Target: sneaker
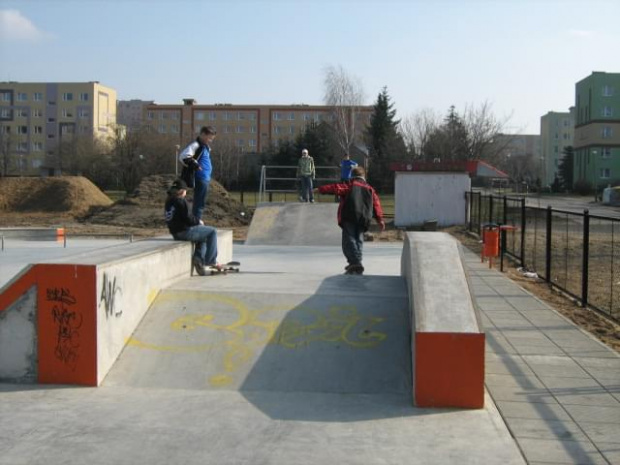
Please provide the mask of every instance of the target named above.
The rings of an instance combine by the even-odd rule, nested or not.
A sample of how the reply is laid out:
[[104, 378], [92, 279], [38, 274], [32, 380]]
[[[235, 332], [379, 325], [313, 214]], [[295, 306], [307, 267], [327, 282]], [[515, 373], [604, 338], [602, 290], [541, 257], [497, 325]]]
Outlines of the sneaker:
[[304, 202], [303, 196], [302, 198], [300, 195], [299, 200], [300, 202]]
[[364, 271], [364, 267], [360, 264], [354, 264], [356, 265], [351, 265], [348, 270], [347, 273], [353, 274], [362, 275]]
[[203, 276], [207, 275], [206, 274], [205, 268], [202, 261], [199, 257], [194, 257], [192, 261], [192, 263], [198, 275]]
[[313, 198], [312, 200], [311, 198], [310, 203], [314, 203], [315, 202]]

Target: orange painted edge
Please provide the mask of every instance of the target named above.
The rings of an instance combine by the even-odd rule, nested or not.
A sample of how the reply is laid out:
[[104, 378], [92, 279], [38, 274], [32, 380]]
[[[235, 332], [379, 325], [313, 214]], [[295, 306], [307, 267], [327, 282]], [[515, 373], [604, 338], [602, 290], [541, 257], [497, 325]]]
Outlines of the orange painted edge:
[[39, 383], [60, 384], [71, 384], [97, 386], [97, 340], [96, 301], [96, 265], [55, 264], [38, 264], [37, 269], [38, 379]]
[[485, 333], [416, 333], [414, 353], [415, 360], [414, 397], [416, 407], [437, 407], [484, 408], [485, 339]]

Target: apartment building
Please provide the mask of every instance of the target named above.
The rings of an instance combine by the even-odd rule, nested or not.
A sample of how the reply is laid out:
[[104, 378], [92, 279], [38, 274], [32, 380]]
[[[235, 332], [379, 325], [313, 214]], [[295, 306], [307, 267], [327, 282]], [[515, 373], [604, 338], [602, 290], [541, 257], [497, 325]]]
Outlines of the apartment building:
[[60, 168], [58, 161], [58, 150], [62, 143], [76, 136], [84, 136], [98, 138], [108, 135], [116, 123], [116, 90], [94, 82], [53, 83], [0, 82], [0, 156], [3, 162], [3, 174], [33, 175], [38, 174], [48, 175], [57, 174]]
[[130, 100], [119, 100], [117, 103], [117, 124], [124, 126], [128, 132], [131, 132], [139, 130], [143, 124], [145, 109], [148, 105], [155, 104], [152, 100], [148, 101], [135, 99]]
[[620, 181], [620, 73], [593, 72], [591, 75], [576, 83], [574, 145], [575, 150], [574, 171], [574, 181], [587, 180], [594, 186], [598, 188], [604, 187], [611, 182]]
[[559, 166], [563, 157], [564, 148], [573, 145], [574, 129], [574, 118], [575, 108], [571, 107], [568, 112], [549, 112], [541, 118], [541, 146], [542, 168], [541, 179], [543, 186], [548, 186], [552, 185], [556, 177], [559, 177]]
[[[184, 99], [183, 104], [175, 105], [150, 104], [145, 107], [144, 123], [153, 131], [162, 134], [172, 134], [178, 137], [179, 145], [183, 145], [195, 138], [202, 126], [214, 126], [218, 132], [217, 144], [229, 143], [241, 152], [261, 152], [271, 145], [278, 146], [283, 140], [292, 140], [310, 124], [325, 122], [333, 124], [333, 116], [329, 107], [325, 106], [300, 104], [286, 105], [242, 105], [224, 104], [198, 105], [194, 99]], [[373, 106], [363, 106], [355, 113], [360, 135], [369, 123]]]

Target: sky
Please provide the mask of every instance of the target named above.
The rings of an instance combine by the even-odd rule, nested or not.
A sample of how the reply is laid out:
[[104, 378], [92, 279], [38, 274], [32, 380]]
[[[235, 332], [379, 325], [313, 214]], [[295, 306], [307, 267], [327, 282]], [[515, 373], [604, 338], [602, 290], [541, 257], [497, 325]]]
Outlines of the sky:
[[460, 114], [466, 108], [489, 104], [497, 120], [505, 121], [505, 132], [539, 134], [541, 116], [550, 111], [565, 112], [574, 103], [575, 83], [596, 71], [620, 73], [620, 0], [212, 0], [0, 0], [0, 81], [37, 82], [72, 82], [95, 81], [115, 89], [119, 100], [141, 99], [163, 104], [178, 104], [185, 98], [193, 98], [200, 104], [323, 104], [325, 70], [328, 66], [341, 67], [353, 80], [358, 80], [365, 94], [364, 104], [372, 105], [385, 86], [400, 119], [430, 109], [443, 117], [452, 104]]

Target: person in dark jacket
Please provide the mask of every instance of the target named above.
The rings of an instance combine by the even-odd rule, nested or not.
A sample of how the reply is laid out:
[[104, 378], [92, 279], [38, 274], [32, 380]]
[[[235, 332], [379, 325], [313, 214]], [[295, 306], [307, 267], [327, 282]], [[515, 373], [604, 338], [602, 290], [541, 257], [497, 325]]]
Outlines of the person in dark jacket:
[[191, 166], [195, 169], [194, 174], [194, 187], [193, 206], [192, 213], [197, 219], [201, 220], [208, 196], [212, 173], [211, 150], [210, 145], [215, 138], [217, 133], [215, 128], [211, 126], [205, 126], [201, 128], [200, 133], [196, 140], [188, 145], [184, 150], [179, 153], [178, 157], [182, 164], [186, 166]]
[[179, 179], [174, 181], [168, 191], [168, 195], [165, 205], [165, 218], [169, 231], [175, 240], [188, 241], [195, 243], [195, 248], [192, 263], [197, 273], [202, 276], [206, 275], [205, 266], [215, 267], [219, 267], [217, 260], [217, 233], [216, 229], [210, 226], [206, 226], [202, 221], [194, 216], [189, 210], [188, 202], [185, 198], [187, 193], [187, 185], [183, 180]]
[[379, 225], [381, 231], [385, 230], [385, 223], [383, 217], [383, 213], [379, 198], [375, 191], [365, 180], [365, 172], [362, 167], [358, 166], [352, 169], [352, 177], [350, 181], [320, 186], [317, 190], [322, 194], [336, 194], [340, 199], [338, 214], [338, 223], [342, 230], [342, 249], [348, 263], [345, 268], [346, 274], [363, 274], [364, 270], [362, 263], [364, 234], [368, 229], [373, 216]]

